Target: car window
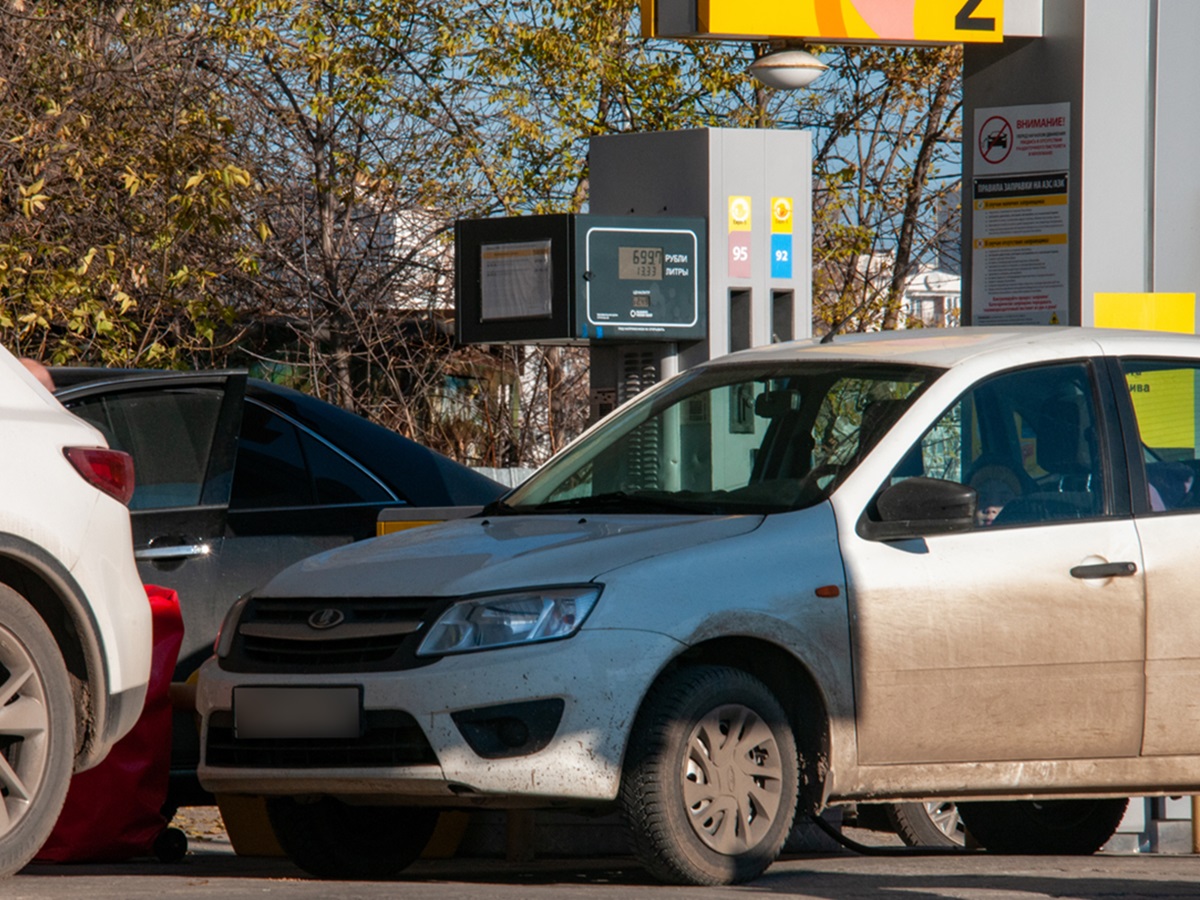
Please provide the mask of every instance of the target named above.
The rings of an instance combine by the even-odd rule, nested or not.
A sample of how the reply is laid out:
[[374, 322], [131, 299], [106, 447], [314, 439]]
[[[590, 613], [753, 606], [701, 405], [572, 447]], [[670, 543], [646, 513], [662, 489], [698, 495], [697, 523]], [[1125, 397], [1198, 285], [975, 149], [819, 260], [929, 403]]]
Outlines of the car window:
[[901, 365], [823, 364], [774, 364], [767, 366], [723, 367], [686, 377], [622, 410], [535, 475], [504, 501], [507, 507], [525, 512], [556, 512], [564, 509], [711, 514], [734, 512], [781, 512], [814, 504], [829, 496], [938, 372]]
[[1152, 512], [1164, 512], [1174, 509], [1200, 507], [1200, 487], [1196, 483], [1200, 470], [1197, 449], [1197, 388], [1200, 365], [1186, 362], [1171, 362], [1132, 359], [1120, 361], [1137, 422], [1146, 477], [1146, 502]]
[[129, 452], [134, 458], [136, 486], [129, 507], [134, 510], [172, 508], [198, 505], [200, 501], [224, 393], [217, 388], [190, 387], [185, 389], [134, 390], [83, 398], [69, 403], [71, 411], [94, 424], [105, 434], [111, 447]]
[[392, 501], [392, 495], [360, 467], [282, 416], [252, 401], [248, 401], [244, 407], [230, 502], [230, 509], [256, 509]]
[[889, 484], [917, 475], [971, 485], [977, 492], [976, 526], [1032, 524], [1055, 520], [1089, 518], [1102, 514], [1106, 508], [1094, 394], [1087, 364], [1075, 363], [1019, 370], [991, 377], [965, 393], [944, 413], [892, 473]]

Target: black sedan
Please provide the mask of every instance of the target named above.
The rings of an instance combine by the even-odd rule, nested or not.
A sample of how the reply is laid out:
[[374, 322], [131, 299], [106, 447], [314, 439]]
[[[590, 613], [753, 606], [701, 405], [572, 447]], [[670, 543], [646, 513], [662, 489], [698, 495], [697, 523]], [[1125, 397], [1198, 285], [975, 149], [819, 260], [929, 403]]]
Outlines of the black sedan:
[[321, 551], [375, 535], [377, 514], [384, 508], [485, 505], [508, 488], [419, 444], [335, 406], [299, 392], [247, 376], [244, 371], [178, 372], [61, 367], [52, 369], [60, 402], [101, 429], [112, 446], [133, 454], [137, 487], [130, 503], [135, 552], [143, 581], [177, 590], [186, 629], [175, 680], [185, 680], [211, 652], [215, 636], [226, 611], [241, 596], [293, 562]]

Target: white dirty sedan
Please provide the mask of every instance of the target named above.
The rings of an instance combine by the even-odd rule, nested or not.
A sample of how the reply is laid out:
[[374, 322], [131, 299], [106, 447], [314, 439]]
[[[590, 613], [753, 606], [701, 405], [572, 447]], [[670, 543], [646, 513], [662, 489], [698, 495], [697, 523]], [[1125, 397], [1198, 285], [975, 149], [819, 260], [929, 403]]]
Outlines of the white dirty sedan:
[[1200, 792], [1200, 560], [1194, 549], [1199, 520], [1200, 339], [1132, 332], [1045, 328], [908, 332], [776, 345], [722, 357], [655, 387], [602, 421], [482, 516], [368, 541], [298, 562], [233, 609], [199, 681], [204, 786], [217, 793], [265, 794], [276, 837], [298, 865], [322, 877], [382, 877], [417, 858], [441, 808], [621, 808], [640, 859], [659, 879], [702, 885], [753, 879], [776, 858], [794, 817], [841, 803], [956, 800], [969, 831], [987, 848], [1005, 852], [1092, 853], [1117, 827], [1128, 795]]

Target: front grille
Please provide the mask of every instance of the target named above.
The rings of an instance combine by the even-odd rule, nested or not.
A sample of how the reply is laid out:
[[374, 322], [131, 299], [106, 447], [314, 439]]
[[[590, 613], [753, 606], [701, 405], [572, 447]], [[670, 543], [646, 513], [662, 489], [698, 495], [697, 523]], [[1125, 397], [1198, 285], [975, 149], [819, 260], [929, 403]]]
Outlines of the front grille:
[[423, 732], [411, 715], [400, 711], [363, 711], [363, 727], [360, 737], [349, 739], [239, 739], [234, 736], [232, 714], [218, 711], [211, 715], [207, 736], [206, 759], [209, 766], [248, 768], [299, 768], [386, 767], [436, 765], [437, 759]]
[[[438, 600], [426, 598], [252, 598], [237, 624], [229, 655], [221, 663], [228, 671], [264, 673], [338, 673], [400, 670], [428, 664], [415, 656], [419, 627]], [[316, 628], [314, 620], [327, 626]]]

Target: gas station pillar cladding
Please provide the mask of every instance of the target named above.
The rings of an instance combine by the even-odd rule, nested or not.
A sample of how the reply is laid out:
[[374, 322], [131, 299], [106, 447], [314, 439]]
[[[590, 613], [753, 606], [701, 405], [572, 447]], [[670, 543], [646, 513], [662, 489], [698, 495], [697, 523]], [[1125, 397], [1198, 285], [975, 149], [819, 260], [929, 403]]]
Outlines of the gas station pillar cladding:
[[[811, 137], [807, 132], [758, 129], [716, 129], [597, 136], [590, 141], [590, 213], [600, 215], [703, 217], [708, 221], [708, 335], [706, 340], [656, 345], [658, 377], [667, 377], [700, 362], [732, 351], [811, 335]], [[593, 385], [613, 380], [619, 347], [593, 345]]]
[[1200, 30], [1200, 3], [1195, 0], [1053, 0], [1044, 4], [1042, 36], [964, 48], [964, 237], [965, 323], [998, 325], [1093, 324], [1096, 294], [1195, 293], [1200, 282], [1200, 170], [1195, 158], [1200, 141], [1200, 56], [1194, 49]]

